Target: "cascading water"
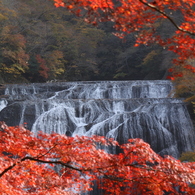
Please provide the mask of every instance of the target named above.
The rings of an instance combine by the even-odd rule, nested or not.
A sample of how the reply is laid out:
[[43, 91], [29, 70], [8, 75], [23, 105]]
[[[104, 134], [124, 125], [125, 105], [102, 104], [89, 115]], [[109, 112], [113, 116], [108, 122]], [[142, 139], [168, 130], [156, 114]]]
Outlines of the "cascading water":
[[6, 99], [0, 99], [0, 111], [4, 109], [7, 105], [7, 103]]
[[0, 121], [4, 121], [9, 125], [18, 125], [26, 122], [28, 128], [35, 132], [41, 130], [47, 133], [56, 132], [56, 133], [65, 134], [69, 136], [82, 135], [90, 136], [94, 134], [116, 139], [120, 143], [125, 143], [130, 138], [140, 138], [149, 143], [154, 150], [162, 155], [168, 154], [178, 158], [182, 151], [188, 151], [194, 149], [195, 136], [192, 123], [185, 105], [182, 100], [173, 98], [172, 93], [173, 87], [170, 81], [160, 80], [162, 81], [120, 81], [72, 82], [37, 84], [21, 85], [6, 85], [3, 96], [5, 97], [0, 100]]

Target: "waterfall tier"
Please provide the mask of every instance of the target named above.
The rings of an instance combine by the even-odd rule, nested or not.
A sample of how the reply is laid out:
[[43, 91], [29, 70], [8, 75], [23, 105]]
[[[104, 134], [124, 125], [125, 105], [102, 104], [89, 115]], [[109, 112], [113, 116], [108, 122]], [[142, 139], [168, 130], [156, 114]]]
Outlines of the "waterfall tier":
[[177, 157], [184, 151], [188, 151], [194, 149], [195, 136], [193, 126], [188, 112], [185, 105], [182, 100], [173, 98], [172, 93], [173, 87], [170, 81], [160, 80], [162, 81], [112, 81], [70, 82], [54, 83], [38, 84], [6, 85], [5, 90], [1, 93], [5, 97], [0, 99], [0, 121], [4, 121], [9, 125], [18, 125], [26, 122], [28, 128], [35, 132], [41, 130], [47, 133], [55, 132], [68, 135], [68, 136], [83, 135], [90, 136], [94, 134], [116, 139], [120, 143], [126, 143], [129, 138], [140, 138], [149, 143], [154, 150], [162, 155], [168, 154]]

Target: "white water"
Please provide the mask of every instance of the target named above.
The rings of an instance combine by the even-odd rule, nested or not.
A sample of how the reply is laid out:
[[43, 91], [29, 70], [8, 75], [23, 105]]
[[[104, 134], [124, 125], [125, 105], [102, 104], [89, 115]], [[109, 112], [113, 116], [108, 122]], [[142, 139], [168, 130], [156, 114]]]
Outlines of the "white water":
[[0, 99], [0, 111], [4, 109], [2, 108], [5, 108], [6, 107], [8, 103], [6, 99]]
[[[5, 95], [9, 96], [9, 101], [14, 105], [19, 105], [20, 111], [20, 116], [18, 123], [28, 122], [31, 129], [34, 132], [41, 130], [47, 133], [56, 132], [62, 134], [66, 134], [70, 136], [81, 135], [91, 136], [92, 135], [100, 135], [118, 140], [121, 143], [126, 143], [129, 138], [141, 138], [148, 142], [155, 151], [161, 154], [169, 154], [178, 157], [181, 152], [193, 149], [195, 140], [194, 131], [189, 115], [185, 106], [181, 100], [172, 98], [172, 93], [173, 87], [170, 81], [102, 81], [98, 82], [73, 82], [45, 84], [17, 85], [8, 85], [5, 91]], [[9, 111], [9, 104], [6, 109]]]

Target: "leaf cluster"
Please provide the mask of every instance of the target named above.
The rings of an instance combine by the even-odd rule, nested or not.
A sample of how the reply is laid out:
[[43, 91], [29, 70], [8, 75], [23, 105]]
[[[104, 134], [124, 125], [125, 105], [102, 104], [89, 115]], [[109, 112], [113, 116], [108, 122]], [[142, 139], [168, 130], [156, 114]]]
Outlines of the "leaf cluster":
[[[98, 136], [86, 137], [68, 137], [64, 135], [54, 134], [44, 134], [40, 132], [36, 137], [23, 127], [8, 127], [1, 121], [0, 140], [0, 185], [1, 187], [0, 192], [3, 194], [60, 194], [75, 194], [91, 190], [95, 180], [99, 188], [104, 190], [106, 194], [152, 194], [157, 195], [166, 193], [173, 194], [180, 194], [184, 193], [191, 194], [195, 192], [189, 185], [194, 183], [195, 173], [195, 167], [194, 163], [181, 163], [180, 161], [168, 156], [163, 158], [155, 153], [148, 144], [139, 139], [130, 139], [128, 143], [120, 146], [117, 142], [111, 139], [107, 140], [103, 137]], [[104, 150], [98, 148], [97, 144], [106, 145], [116, 145], [122, 149], [124, 153], [114, 154], [108, 153]]]

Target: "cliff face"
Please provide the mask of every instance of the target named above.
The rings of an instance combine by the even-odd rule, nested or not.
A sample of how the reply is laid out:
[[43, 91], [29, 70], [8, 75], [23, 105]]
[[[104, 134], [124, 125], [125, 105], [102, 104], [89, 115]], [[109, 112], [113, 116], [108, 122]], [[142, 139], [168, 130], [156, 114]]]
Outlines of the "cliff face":
[[109, 138], [113, 138], [121, 143], [125, 143], [131, 138], [141, 138], [148, 142], [155, 151], [162, 155], [170, 154], [178, 158], [181, 152], [192, 150], [194, 147], [195, 133], [189, 115], [185, 105], [180, 99], [176, 99], [171, 97], [173, 87], [170, 81], [102, 81], [98, 82], [92, 81], [90, 82], [73, 82], [57, 83], [18, 85], [7, 85], [1, 91], [1, 95], [0, 108], [2, 109], [0, 113], [0, 121], [4, 121], [9, 125], [17, 125], [26, 123], [27, 128], [34, 132], [41, 130], [47, 133], [56, 132], [70, 136], [83, 135], [87, 136], [96, 135], [101, 135]]

